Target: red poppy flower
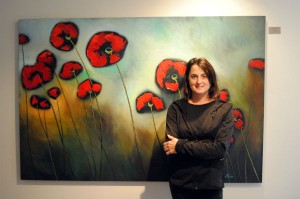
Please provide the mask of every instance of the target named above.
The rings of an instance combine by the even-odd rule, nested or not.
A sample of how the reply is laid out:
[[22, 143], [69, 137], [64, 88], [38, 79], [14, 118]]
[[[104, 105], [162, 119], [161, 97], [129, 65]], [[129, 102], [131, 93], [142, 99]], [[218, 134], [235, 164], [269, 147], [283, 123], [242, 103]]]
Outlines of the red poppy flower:
[[235, 128], [239, 130], [243, 129], [244, 125], [243, 113], [242, 112], [240, 109], [234, 109], [233, 112], [234, 120], [234, 124]]
[[99, 94], [101, 92], [102, 86], [101, 84], [93, 80], [88, 79], [84, 81], [78, 86], [77, 96], [82, 99], [86, 99], [94, 96]]
[[[137, 111], [143, 113], [141, 112], [151, 111], [151, 107], [154, 106], [155, 110], [160, 111], [164, 109], [165, 107], [163, 101], [158, 97], [154, 94], [150, 92], [146, 92], [137, 97], [136, 102], [136, 107]], [[147, 108], [148, 107], [150, 108]]]
[[230, 98], [229, 93], [227, 89], [224, 89], [220, 91], [219, 95], [219, 99], [224, 102], [228, 102]]
[[121, 60], [123, 56], [128, 43], [126, 38], [122, 36], [115, 32], [110, 32], [107, 31], [103, 32], [99, 32], [93, 35], [88, 44], [86, 48], [86, 55], [90, 62], [92, 66], [97, 67], [103, 67], [111, 65], [116, 63], [120, 60]]
[[158, 66], [156, 72], [156, 82], [160, 88], [162, 88], [172, 92], [177, 92], [179, 87], [181, 87], [183, 84], [184, 77], [186, 69], [186, 63], [182, 61], [178, 61], [169, 59], [164, 59]]
[[56, 66], [56, 58], [54, 54], [48, 50], [45, 50], [41, 52], [37, 57], [37, 62], [39, 63], [43, 63], [47, 66], [49, 66], [54, 72], [54, 70]]
[[50, 36], [50, 42], [52, 45], [54, 47], [59, 50], [65, 51], [69, 51], [73, 49], [77, 42], [79, 34], [79, 32], [78, 28], [74, 23], [70, 22], [59, 22], [61, 23], [57, 23], [52, 30]]
[[82, 72], [83, 68], [80, 63], [73, 61], [69, 61], [71, 62], [66, 62], [62, 67], [59, 75], [62, 79], [67, 80], [72, 79], [77, 76]]
[[42, 52], [37, 56], [37, 63], [31, 66], [31, 65], [24, 66], [24, 67], [21, 74], [22, 78], [22, 83], [24, 88], [27, 89], [32, 90], [30, 89], [35, 89], [46, 83], [47, 83], [53, 79], [54, 70], [56, 66], [56, 59], [54, 55], [54, 54], [47, 50], [46, 50]]
[[263, 70], [265, 67], [265, 60], [262, 58], [255, 58], [257, 59], [253, 59], [249, 61], [248, 66], [250, 68], [256, 69], [259, 70]]
[[58, 87], [54, 87], [50, 89], [47, 91], [48, 96], [54, 99], [57, 99], [61, 93], [60, 89]]
[[232, 110], [234, 111], [233, 112], [234, 118], [239, 119], [243, 119], [243, 114], [241, 110], [237, 108], [236, 108]]
[[51, 105], [51, 104], [46, 98], [36, 95], [32, 95], [30, 99], [30, 103], [32, 107], [39, 109], [50, 109]]
[[238, 120], [234, 121], [234, 125], [236, 129], [241, 130], [243, 129], [244, 125], [244, 121], [240, 119], [236, 119]]
[[24, 34], [19, 34], [19, 44], [22, 45], [23, 45], [29, 42], [30, 40], [28, 36]]
[[44, 84], [47, 83], [53, 79], [53, 71], [43, 63], [36, 63], [35, 65], [31, 66], [30, 65], [26, 66], [23, 67], [21, 75], [23, 87], [26, 89], [30, 90], [38, 88]]

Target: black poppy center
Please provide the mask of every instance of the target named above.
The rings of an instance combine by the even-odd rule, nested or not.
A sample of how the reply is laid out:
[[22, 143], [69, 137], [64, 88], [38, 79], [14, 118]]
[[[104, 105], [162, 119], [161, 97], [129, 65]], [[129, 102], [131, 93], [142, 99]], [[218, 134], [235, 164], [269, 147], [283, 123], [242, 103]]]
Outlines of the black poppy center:
[[176, 82], [177, 82], [178, 76], [178, 74], [173, 74], [172, 76], [171, 74], [171, 79], [175, 81]]
[[151, 110], [153, 106], [153, 103], [149, 102], [148, 103], [148, 108], [149, 106]]
[[165, 82], [175, 82], [173, 81], [177, 82], [178, 80], [178, 76], [179, 78], [178, 73], [178, 72], [174, 67], [173, 65], [167, 72], [165, 80]]
[[104, 54], [108, 56], [112, 54], [113, 54], [113, 49], [110, 42], [105, 42], [107, 43], [104, 43], [101, 47], [98, 52], [102, 55]]
[[32, 80], [37, 76], [41, 78], [42, 78], [42, 74], [40, 72], [36, 71], [34, 72], [30, 75], [29, 80]]
[[65, 34], [64, 38], [69, 41], [71, 40], [71, 36], [69, 34]]
[[111, 47], [107, 47], [105, 50], [105, 53], [111, 55], [113, 53], [113, 49]]

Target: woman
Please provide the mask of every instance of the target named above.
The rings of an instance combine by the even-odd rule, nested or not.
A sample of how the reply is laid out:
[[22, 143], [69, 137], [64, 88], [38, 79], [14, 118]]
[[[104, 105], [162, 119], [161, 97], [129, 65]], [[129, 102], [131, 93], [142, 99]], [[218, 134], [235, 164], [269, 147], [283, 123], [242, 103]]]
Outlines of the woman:
[[222, 199], [224, 183], [223, 176], [224, 159], [226, 151], [230, 145], [230, 141], [233, 131], [233, 120], [232, 105], [228, 103], [223, 102], [216, 98], [219, 90], [215, 71], [211, 64], [204, 58], [193, 58], [187, 63], [185, 89], [185, 98], [174, 102], [170, 106], [168, 110], [166, 124], [166, 132], [168, 139], [163, 145], [165, 151], [169, 158], [169, 183], [172, 196], [173, 199]]

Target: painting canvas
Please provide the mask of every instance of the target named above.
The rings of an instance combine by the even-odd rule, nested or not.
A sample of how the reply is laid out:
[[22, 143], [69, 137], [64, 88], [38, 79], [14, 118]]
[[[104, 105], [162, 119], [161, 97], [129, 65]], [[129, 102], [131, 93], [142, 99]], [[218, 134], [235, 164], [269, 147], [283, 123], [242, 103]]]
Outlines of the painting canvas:
[[195, 57], [205, 57], [211, 62], [217, 72], [220, 88], [219, 99], [233, 103], [234, 131], [229, 150], [226, 154], [224, 176], [225, 182], [232, 183], [262, 182], [264, 99], [265, 44], [265, 16], [256, 16], [230, 17], [169, 17], [113, 18], [29, 19], [19, 20], [18, 25], [19, 40], [18, 51], [18, 69], [20, 148], [20, 161], [21, 179], [26, 180], [118, 181], [167, 181], [167, 160], [162, 148], [165, 137], [165, 125], [167, 109], [172, 102], [183, 97], [184, 74], [187, 61]]

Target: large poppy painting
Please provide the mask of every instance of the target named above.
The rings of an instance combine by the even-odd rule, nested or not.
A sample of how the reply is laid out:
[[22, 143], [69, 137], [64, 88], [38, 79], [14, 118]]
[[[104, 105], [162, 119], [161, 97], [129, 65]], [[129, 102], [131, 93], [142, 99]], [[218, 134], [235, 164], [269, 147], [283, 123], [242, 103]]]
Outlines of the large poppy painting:
[[242, 17], [171, 17], [79, 19], [30, 19], [20, 20], [18, 24], [19, 38], [18, 52], [19, 66], [19, 107], [21, 179], [28, 180], [116, 181], [165, 181], [167, 177], [167, 161], [161, 145], [165, 140], [165, 123], [167, 109], [172, 102], [183, 97], [184, 75], [187, 61], [195, 57], [205, 57], [210, 61], [216, 70], [220, 87], [219, 99], [233, 103], [234, 131], [229, 150], [226, 154], [224, 176], [225, 182], [262, 182], [264, 99], [265, 37], [265, 16], [246, 16]]

